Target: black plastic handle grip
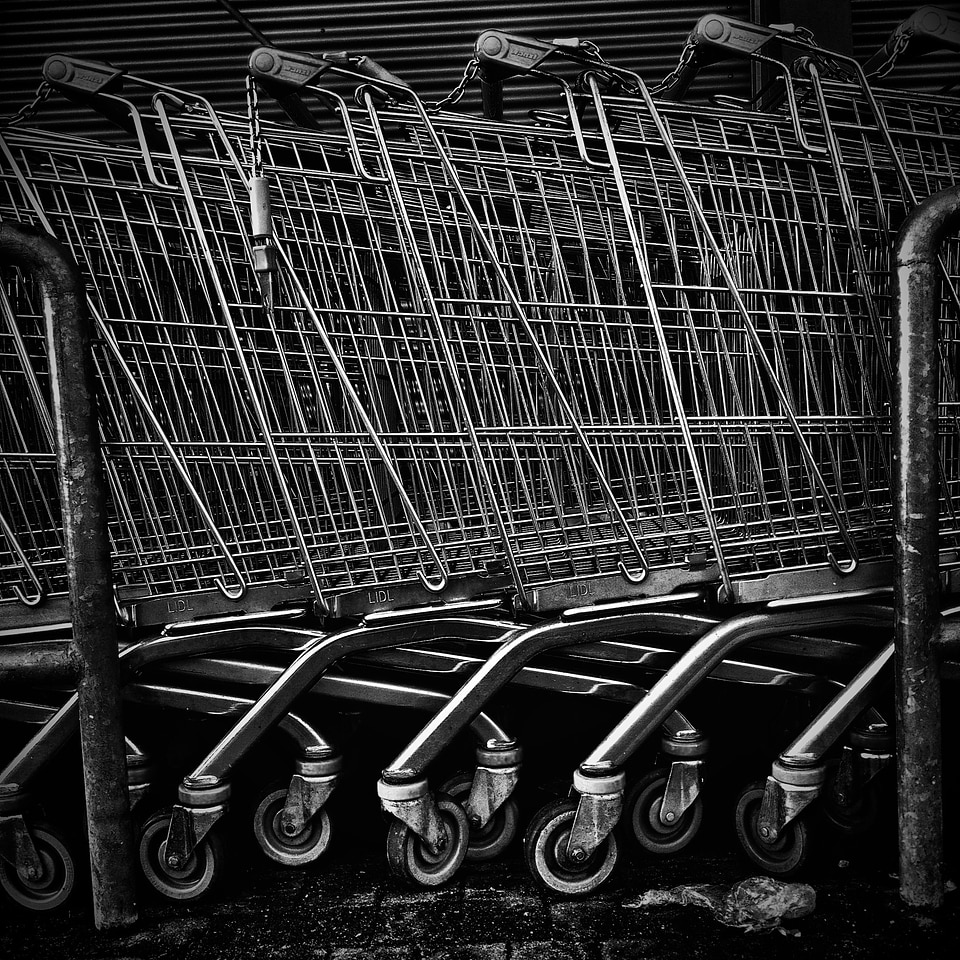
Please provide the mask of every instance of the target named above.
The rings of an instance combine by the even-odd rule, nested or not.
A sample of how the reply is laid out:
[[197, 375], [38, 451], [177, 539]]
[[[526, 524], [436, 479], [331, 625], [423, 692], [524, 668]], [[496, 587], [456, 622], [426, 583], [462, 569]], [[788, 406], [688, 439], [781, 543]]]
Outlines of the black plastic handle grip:
[[106, 62], [85, 60], [57, 53], [46, 60], [42, 69], [43, 78], [53, 86], [65, 93], [86, 96], [93, 96], [99, 93], [117, 93], [122, 87], [124, 71]]
[[334, 61], [330, 59], [263, 46], [254, 50], [249, 57], [248, 65], [251, 76], [271, 92], [284, 90], [288, 92], [300, 89], [313, 83], [334, 66]]
[[382, 81], [389, 84], [396, 85], [409, 89], [409, 85], [403, 80], [366, 55], [352, 60], [349, 66], [356, 72], [375, 81]]
[[864, 63], [864, 70], [869, 76], [889, 64], [891, 57], [895, 57], [897, 61], [909, 62], [931, 51], [941, 49], [960, 51], [960, 18], [944, 9], [933, 6], [925, 6], [920, 8], [895, 28], [883, 46]]
[[666, 99], [679, 99], [683, 97], [701, 70], [709, 65], [731, 59], [748, 59], [756, 55], [771, 41], [783, 35], [777, 27], [767, 27], [718, 14], [708, 14], [700, 18], [687, 38], [685, 49], [692, 51], [654, 92]]
[[492, 78], [503, 78], [524, 73], [541, 65], [545, 59], [558, 50], [566, 52], [564, 47], [554, 43], [506, 33], [498, 30], [487, 30], [478, 37], [474, 52], [484, 74]]

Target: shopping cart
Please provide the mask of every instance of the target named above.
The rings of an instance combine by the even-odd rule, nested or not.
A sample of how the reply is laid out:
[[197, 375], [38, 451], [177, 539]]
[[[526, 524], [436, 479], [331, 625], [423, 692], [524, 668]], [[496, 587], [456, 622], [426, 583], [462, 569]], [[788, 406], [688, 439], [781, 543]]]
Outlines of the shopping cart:
[[[528, 214], [523, 205], [527, 199], [506, 176], [498, 182], [496, 165], [501, 157], [535, 169], [538, 157], [566, 139], [571, 166], [577, 162], [576, 149], [568, 137], [551, 137], [549, 132], [538, 131], [537, 151], [529, 149], [533, 132], [472, 125], [467, 133], [454, 117], [448, 120], [449, 129], [445, 127], [443, 117], [429, 118], [415, 100], [413, 110], [408, 113], [393, 111], [384, 114], [393, 129], [401, 122], [417, 128], [396, 145], [380, 141], [378, 156], [396, 154], [407, 164], [406, 154], [410, 152], [409, 143], [423, 143], [433, 149], [414, 153], [419, 166], [409, 189], [411, 193], [427, 184], [436, 192], [435, 182], [439, 182], [454, 195], [450, 201], [442, 204], [442, 208], [460, 209], [462, 217], [472, 229], [471, 236], [464, 238], [462, 229], [457, 232], [457, 243], [463, 246], [472, 240], [479, 249], [477, 256], [486, 259], [490, 269], [504, 287], [504, 297], [518, 318], [517, 327], [523, 326], [527, 339], [523, 344], [538, 364], [538, 373], [551, 389], [560, 382], [549, 355], [541, 349], [532, 323], [525, 323], [525, 310], [538, 311], [546, 299], [548, 307], [574, 314], [580, 304], [567, 302], [555, 303], [544, 293], [557, 289], [568, 292], [573, 288], [568, 275], [562, 273], [564, 265], [556, 266], [559, 256], [551, 249], [552, 257], [543, 273], [553, 270], [553, 276], [536, 276], [534, 268], [543, 263], [522, 248], [528, 234], [517, 228], [517, 219]], [[550, 624], [533, 628], [503, 647], [461, 692], [448, 709], [442, 712], [417, 739], [416, 743], [397, 760], [381, 782], [380, 789], [386, 807], [401, 816], [416, 833], [418, 827], [425, 832], [424, 823], [427, 816], [422, 810], [430, 806], [425, 781], [421, 778], [425, 766], [436, 757], [472, 710], [510, 678], [517, 669], [531, 657], [548, 649], [573, 642], [578, 636], [568, 625], [577, 617], [570, 616], [565, 630], [563, 624]], [[652, 631], [657, 629], [656, 618], [636, 612], [633, 619], [624, 613], [624, 608], [611, 608], [585, 610], [581, 613], [589, 628], [598, 631], [597, 635], [620, 636], [646, 628]], [[604, 493], [604, 472], [598, 458], [594, 458], [586, 433], [577, 432], [582, 420], [569, 404], [564, 410], [579, 441], [578, 453], [600, 476], [596, 487]], [[584, 221], [566, 213], [573, 189], [568, 187], [566, 194], [559, 192], [540, 195], [553, 201], [553, 205], [543, 203], [547, 208], [543, 223], [552, 223], [548, 218], [554, 215], [556, 223], [578, 225]], [[256, 74], [259, 62], [267, 65], [273, 76], [267, 80], [278, 84], [277, 76], [284, 73], [284, 53], [274, 50], [260, 50], [250, 59]], [[809, 468], [821, 490], [827, 485], [817, 474], [810, 455], [803, 447], [805, 440], [796, 421], [789, 424], [800, 439], [801, 455], [806, 453], [803, 465]], [[303, 92], [302, 76], [317, 76], [330, 67], [315, 61], [309, 70], [289, 71], [291, 75], [300, 74], [296, 86]], [[474, 182], [463, 175], [471, 161], [478, 167], [477, 156], [483, 157], [483, 171]], [[491, 235], [516, 244], [515, 249], [496, 250], [484, 239]], [[507, 227], [500, 221], [489, 225], [480, 223], [480, 215], [492, 216], [505, 214], [512, 216]], [[865, 616], [870, 623], [887, 615], [880, 611], [857, 612], [853, 610], [849, 615], [853, 623], [858, 616]], [[517, 278], [523, 281], [542, 284], [532, 293], [516, 293]], [[501, 303], [491, 297], [484, 305], [485, 311], [492, 315]], [[821, 556], [825, 557], [824, 566], [831, 562], [829, 546], [820, 541]], [[522, 553], [518, 551], [513, 554], [513, 561], [523, 578]], [[590, 351], [580, 349], [575, 355], [586, 368]], [[511, 137], [522, 145], [515, 153], [503, 145]], [[365, 105], [371, 118], [376, 107], [368, 92]], [[542, 229], [548, 245], [559, 231]], [[493, 195], [488, 186], [492, 183], [500, 185], [500, 193]], [[842, 571], [842, 565], [834, 558], [832, 564], [837, 569], [831, 576]], [[543, 163], [555, 175], [559, 164]], [[357, 119], [354, 123], [353, 139], [359, 141], [355, 131], [362, 121]], [[450, 142], [468, 144], [459, 152]], [[799, 574], [800, 586], [793, 584], [793, 590], [802, 590], [803, 576]], [[601, 313], [604, 306], [590, 304], [591, 309]], [[488, 146], [482, 139], [484, 135], [489, 136], [493, 146]], [[407, 185], [398, 178], [398, 192]], [[578, 170], [583, 171], [589, 165], [580, 161]], [[578, 402], [587, 391], [574, 393]], [[377, 124], [370, 121], [369, 127], [376, 134]], [[597, 336], [597, 342], [603, 343], [604, 332]], [[296, 63], [301, 67], [305, 58], [298, 57]], [[429, 163], [436, 172], [431, 180]], [[409, 92], [399, 92], [400, 96], [409, 98]], [[477, 192], [471, 195], [465, 183]], [[596, 221], [603, 226], [604, 220], [601, 215]], [[413, 800], [420, 804], [420, 810], [416, 811]], [[655, 583], [647, 588], [656, 593]], [[582, 175], [589, 181], [590, 170]], [[846, 539], [843, 530], [837, 539]], [[616, 369], [612, 363], [607, 365], [608, 370]], [[594, 376], [593, 382], [599, 384], [600, 378]], [[484, 330], [484, 335], [490, 337], [490, 330]], [[841, 622], [847, 614], [839, 614]], [[580, 638], [589, 634], [580, 631]], [[696, 790], [685, 793], [695, 796]], [[315, 90], [322, 96], [331, 96]], [[516, 271], [511, 277], [507, 271]], [[555, 340], [562, 343], [559, 334]], [[847, 563], [848, 570], [854, 563]], [[501, 184], [509, 184], [509, 190]]]
[[[236, 169], [236, 159], [230, 156], [230, 144], [215, 124], [206, 124], [227, 146], [227, 174], [207, 158], [189, 169], [196, 179], [188, 182], [184, 158], [175, 152], [162, 157], [144, 140], [139, 151], [53, 137], [29, 131], [8, 133], [4, 142], [8, 164], [12, 215], [35, 219], [49, 230], [58, 230], [77, 246], [88, 237], [78, 226], [87, 210], [94, 225], [91, 236], [97, 238], [97, 230], [118, 229], [127, 246], [114, 236], [100, 236], [100, 246], [90, 243], [84, 251], [89, 266], [101, 254], [99, 273], [91, 269], [94, 293], [103, 300], [115, 293], [118, 286], [169, 295], [182, 312], [173, 314], [159, 309], [145, 323], [133, 294], [125, 293], [108, 311], [92, 304], [104, 340], [114, 355], [141, 345], [143, 349], [117, 373], [103, 379], [109, 410], [124, 427], [131, 395], [139, 401], [153, 427], [158, 419], [154, 404], [164, 413], [169, 399], [177, 398], [177, 411], [168, 418], [177, 428], [193, 425], [202, 433], [207, 415], [217, 424], [224, 408], [215, 403], [224, 368], [237, 361], [231, 338], [235, 332], [225, 311], [234, 303], [247, 304], [253, 299], [233, 281], [232, 298], [216, 282], [231, 277], [235, 267], [256, 262], [249, 250], [239, 252], [203, 249], [209, 236], [221, 243], [239, 242], [242, 235], [237, 196], [231, 189], [247, 190], [245, 179], [229, 180]], [[490, 620], [459, 620], [453, 615], [464, 610], [448, 603], [442, 612], [434, 608], [419, 612], [407, 608], [397, 622], [381, 621], [360, 629], [342, 631], [332, 637], [295, 626], [304, 609], [292, 607], [273, 613], [253, 611], [238, 617], [231, 597], [222, 589], [219, 601], [210, 591], [165, 604], [167, 625], [159, 638], [134, 645], [123, 651], [122, 659], [128, 674], [137, 675], [160, 660], [168, 664], [186, 655], [197, 657], [239, 649], [280, 651], [290, 654], [315, 646], [328, 658], [326, 663], [359, 650], [451, 633], [461, 640], [473, 631], [492, 640], [514, 626]], [[178, 841], [187, 847], [180, 860], [191, 867], [165, 865], [160, 860], [161, 836], [169, 829], [170, 817], [164, 814], [150, 820], [142, 836], [149, 879], [166, 895], [184, 899], [206, 892], [218, 871], [217, 845], [209, 830], [225, 810], [229, 789], [225, 778], [240, 752], [227, 759], [225, 749], [219, 750], [216, 790], [202, 776], [194, 778], [193, 794], [185, 787], [187, 799], [201, 799], [192, 807], [180, 805], [178, 810], [199, 810], [194, 819], [183, 817], [191, 832], [178, 836], [171, 830], [170, 857]], [[284, 836], [280, 836], [276, 808], [281, 798], [272, 792], [258, 807], [259, 840], [269, 854], [285, 862], [304, 862], [322, 853], [330, 836], [321, 807], [335, 782], [338, 763], [327, 748], [317, 744], [304, 746], [293, 780], [283, 795], [290, 810]], [[20, 801], [27, 802], [26, 789], [75, 729], [75, 700], [71, 698], [5, 768], [3, 782], [16, 786]], [[485, 737], [480, 755], [481, 769], [486, 767], [492, 749], [497, 766], [491, 776], [500, 790], [496, 809], [478, 817], [480, 827], [486, 830], [484, 851], [512, 837], [511, 808], [506, 801], [516, 764], [503, 762], [520, 756], [506, 735]], [[236, 714], [249, 703], [239, 695], [220, 700], [208, 690], [164, 688], [169, 704], [194, 713]], [[300, 386], [290, 391], [290, 372], [272, 383], [271, 408], [286, 413], [294, 401], [306, 405], [319, 377], [315, 354], [301, 348], [299, 356], [306, 374]], [[220, 452], [224, 446], [241, 447], [242, 431], [231, 432], [235, 423], [249, 427], [258, 413], [248, 395], [237, 386], [232, 395], [236, 409], [206, 448]], [[430, 691], [351, 682], [355, 697], [384, 702], [419, 705], [430, 702]], [[383, 380], [383, 359], [330, 348], [328, 340], [324, 347], [331, 363], [340, 362], [340, 383], [350, 388], [351, 382], [343, 373], [351, 363], [361, 376], [372, 370]], [[241, 328], [252, 344], [247, 355], [265, 381], [272, 382], [263, 364], [271, 358], [261, 345], [264, 334], [277, 337], [276, 329], [247, 320]], [[139, 508], [152, 498], [144, 497], [136, 504], [127, 503], [123, 489], [114, 488], [114, 502], [123, 505], [119, 518], [165, 530], [169, 515], [155, 516]], [[366, 607], [375, 611], [395, 602], [396, 584], [388, 583], [384, 589], [365, 590]], [[140, 602], [126, 614], [130, 625], [149, 630], [158, 609]], [[199, 410], [189, 409], [183, 392], [184, 368], [199, 384]], [[326, 440], [336, 457], [343, 457], [348, 444], [343, 431]], [[58, 905], [69, 890], [64, 882], [53, 896], [43, 897], [45, 907]], [[597, 684], [589, 678], [568, 673], [561, 679], [568, 689], [571, 684]], [[208, 611], [218, 602], [225, 616], [196, 620], [199, 610]], [[290, 366], [299, 357], [295, 348], [272, 353]], [[132, 683], [127, 694], [137, 702], [144, 702], [143, 683]], [[257, 444], [266, 488], [274, 478], [267, 469], [262, 444]], [[170, 456], [182, 439], [175, 443], [158, 430], [165, 453]], [[489, 821], [496, 812], [505, 826], [490, 836]], [[143, 131], [142, 119], [131, 105], [124, 108], [127, 116], [137, 118], [133, 128]], [[281, 518], [282, 490], [273, 489], [273, 508]], [[109, 464], [120, 455], [121, 444], [105, 447]], [[131, 581], [143, 573], [121, 555]], [[284, 708], [276, 722], [299, 727]], [[249, 448], [233, 455], [245, 464], [254, 461]], [[191, 292], [199, 299], [209, 297], [204, 315], [190, 297]], [[692, 730], [683, 717], [674, 721], [674, 732]], [[213, 341], [198, 342], [193, 327], [199, 327]], [[634, 701], [639, 695], [631, 684], [620, 683], [617, 693], [630, 689]], [[42, 899], [24, 894], [20, 902], [36, 906]], [[350, 526], [332, 527], [331, 535], [350, 534]], [[149, 488], [150, 473], [136, 478], [141, 488]], [[347, 608], [339, 594], [335, 613], [342, 615]], [[479, 583], [486, 590], [495, 579], [484, 574]], [[111, 328], [126, 323], [125, 335], [120, 338]], [[371, 442], [385, 448], [378, 432], [372, 432]], [[118, 269], [126, 254], [134, 268]], [[179, 176], [181, 187], [179, 195], [169, 187]], [[234, 387], [245, 375], [235, 370], [232, 381]], [[285, 696], [289, 688], [280, 685], [273, 694]], [[211, 218], [198, 230], [201, 212]], [[341, 335], [349, 346], [353, 333], [348, 330]], [[265, 666], [260, 664], [258, 677], [270, 676]], [[305, 797], [303, 784], [312, 782], [312, 791]], [[164, 240], [151, 246], [151, 232]], [[319, 459], [319, 445], [311, 451], [310, 458]], [[405, 461], [417, 468], [416, 458], [408, 455]], [[249, 746], [241, 737], [243, 726], [234, 740]], [[138, 463], [127, 449], [122, 456]], [[183, 619], [184, 627], [175, 630], [175, 621]], [[322, 671], [315, 671], [310, 682], [314, 684]], [[325, 689], [339, 684], [328, 678]], [[496, 601], [480, 605], [488, 611]], [[171, 235], [167, 237], [161, 228], [169, 226]], [[249, 498], [250, 489], [236, 492]], [[169, 471], [182, 477], [187, 470]], [[56, 211], [59, 223], [47, 211]], [[191, 386], [190, 400], [197, 403]], [[316, 820], [308, 831], [305, 823]], [[360, 294], [366, 285], [357, 283]], [[174, 275], [170, 264], [178, 265]], [[22, 524], [29, 531], [28, 518]], [[161, 380], [172, 375], [173, 382]]]
[[[891, 250], [890, 204], [910, 198], [908, 177], [894, 139], [882, 118], [867, 128], [886, 148], [886, 166], [877, 163], [882, 150], [860, 151], [854, 171], [868, 167], [873, 189], [866, 191], [833, 141], [836, 131], [824, 113], [817, 118], [818, 145], [799, 97], [790, 98], [794, 139], [808, 172], [799, 171], [782, 148], [785, 140], [764, 143], [763, 129], [770, 117], [744, 112], [731, 119], [718, 110], [678, 111], [657, 105], [636, 77], [632, 106], [602, 96], [598, 76], [617, 72], [598, 64], [585, 81], [595, 104], [606, 154], [624, 210], [636, 212], [630, 237], [639, 250], [640, 228], [650, 234], [650, 216], [634, 177], [657, 172], [655, 164], [666, 156], [686, 207], [674, 199], [669, 214], [679, 233], [687, 215], [703, 250], [710, 250], [745, 326], [749, 326], [747, 289], [762, 293], [756, 314], [772, 327], [771, 354], [783, 363], [779, 373], [790, 387], [791, 357], [800, 352], [789, 341], [795, 336], [801, 345], [803, 370], [814, 378], [794, 390], [790, 401], [811, 405], [801, 410], [805, 434], [820, 430], [815, 419], [838, 404], [844, 432], [858, 419], [869, 433], [850, 432], [853, 443], [845, 450], [841, 436], [817, 447], [820, 459], [833, 468], [830, 483], [851, 517], [850, 506], [867, 508], [872, 523], [890, 524], [889, 508], [881, 506], [889, 482], [884, 471], [882, 408], [889, 373], [885, 365], [885, 333], [862, 250]], [[654, 718], [659, 707], [675, 706], [709, 670], [716, 657], [726, 655], [752, 631], [757, 615], [741, 615], [696, 643], [579, 769], [574, 782], [582, 798], [546, 808], [528, 830], [526, 847], [529, 865], [549, 888], [580, 893], [597, 886], [612, 868], [616, 848], [600, 843], [618, 818], [622, 781], [612, 775], [649, 734], [641, 718]], [[800, 824], [788, 840], [782, 829], [816, 796], [823, 781], [822, 755], [865, 702], [865, 692], [893, 653], [888, 644], [775, 765], [766, 787], [748, 787], [738, 807], [738, 824], [746, 851], [767, 869], [786, 873], [796, 868], [804, 855]], [[948, 157], [955, 137], [941, 126], [931, 147], [932, 127], [918, 134], [914, 123], [911, 142]], [[953, 509], [950, 499], [952, 437], [946, 441], [942, 470], [946, 477], [942, 527], [950, 543]], [[847, 349], [863, 380], [872, 379], [858, 399], [843, 385], [850, 375], [834, 365]], [[881, 556], [890, 547], [857, 531], [857, 556]], [[810, 335], [830, 341], [830, 359], [809, 351], [803, 340]], [[500, 36], [491, 47], [510, 63], [512, 37]], [[859, 98], [879, 116], [870, 87], [861, 82]], [[789, 208], [809, 189], [813, 203], [794, 215]], [[955, 281], [947, 263], [946, 304], [955, 299]], [[777, 268], [763, 258], [765, 241], [780, 255]], [[778, 298], [791, 297], [778, 310], [795, 314], [792, 323], [777, 316]], [[889, 747], [870, 753], [869, 764], [889, 757]], [[832, 209], [844, 212], [840, 225], [828, 221]], [[830, 319], [830, 301], [838, 304], [836, 328]], [[810, 327], [809, 317], [822, 318], [827, 328]], [[557, 51], [556, 45], [540, 44], [544, 57]], [[776, 633], [776, 613], [762, 629]], [[819, 244], [802, 238], [808, 224]], [[746, 239], [730, 228], [744, 227], [754, 235]], [[814, 309], [803, 306], [807, 295], [817, 300]], [[721, 251], [726, 252], [731, 269], [723, 269]], [[934, 167], [948, 178], [949, 163]], [[851, 309], [851, 293], [859, 294], [860, 303]], [[889, 273], [885, 263], [877, 273], [885, 280]], [[777, 228], [777, 210], [788, 228]], [[759, 330], [750, 337], [762, 349]], [[865, 497], [852, 490], [863, 482]], [[659, 201], [666, 221], [668, 204]], [[723, 129], [726, 119], [740, 124]]]

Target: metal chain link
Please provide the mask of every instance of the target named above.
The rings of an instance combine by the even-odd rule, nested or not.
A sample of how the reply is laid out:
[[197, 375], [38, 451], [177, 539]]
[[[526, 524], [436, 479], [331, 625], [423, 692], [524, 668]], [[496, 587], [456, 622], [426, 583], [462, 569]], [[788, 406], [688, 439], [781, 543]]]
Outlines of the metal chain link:
[[460, 80], [451, 92], [441, 99], [435, 102], [426, 104], [428, 110], [432, 112], [438, 111], [448, 105], [452, 106], [457, 104], [463, 97], [469, 84], [477, 77], [480, 67], [480, 62], [476, 57], [472, 57], [466, 66]]
[[255, 80], [248, 74], [246, 78], [247, 112], [250, 134], [251, 166], [251, 178], [262, 177], [263, 165], [263, 142], [261, 130], [258, 93]]
[[892, 71], [900, 57], [909, 45], [913, 35], [909, 30], [898, 33], [892, 49], [888, 55], [887, 60], [875, 70], [871, 71], [870, 76], [871, 79], [884, 77]]
[[697, 45], [688, 38], [682, 50], [677, 63], [673, 70], [654, 86], [650, 92], [657, 93], [663, 90], [667, 90], [676, 83], [682, 73], [692, 60], [696, 53]]
[[0, 128], [6, 128], [27, 121], [32, 120], [44, 102], [49, 98], [53, 91], [53, 87], [45, 80], [39, 84], [33, 100], [22, 107], [14, 115], [0, 118]]

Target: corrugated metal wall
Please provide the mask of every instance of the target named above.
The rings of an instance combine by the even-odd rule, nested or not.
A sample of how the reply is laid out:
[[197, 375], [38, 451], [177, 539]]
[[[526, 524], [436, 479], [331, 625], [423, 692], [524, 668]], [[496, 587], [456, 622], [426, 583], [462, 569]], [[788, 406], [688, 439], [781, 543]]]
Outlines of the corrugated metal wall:
[[[672, 69], [689, 29], [703, 13], [713, 10], [746, 18], [749, 0], [726, 4], [687, 0], [560, 0], [514, 2], [431, 0], [373, 0], [335, 3], [293, 3], [235, 0], [235, 5], [275, 43], [311, 51], [342, 50], [367, 54], [405, 79], [426, 99], [436, 100], [455, 87], [480, 32], [493, 26], [546, 38], [576, 36], [595, 41], [608, 59], [633, 67], [650, 80], [658, 80]], [[245, 60], [255, 43], [215, 0], [4, 0], [0, 5], [0, 80], [7, 105], [0, 113], [10, 113], [33, 95], [45, 57], [56, 52], [109, 60], [133, 73], [197, 91], [225, 110], [241, 110]], [[87, 114], [57, 101], [44, 108], [44, 124], [90, 134], [95, 129]], [[515, 115], [534, 106], [555, 105], [557, 88], [536, 88], [532, 83], [515, 83], [509, 92]], [[713, 69], [709, 89], [745, 93], [749, 79], [744, 65], [724, 66]], [[479, 109], [479, 92], [473, 92], [462, 102], [465, 109]]]
[[[428, 100], [438, 99], [455, 86], [477, 35], [490, 25], [542, 37], [577, 36], [595, 41], [609, 59], [635, 68], [649, 80], [658, 80], [672, 68], [688, 30], [700, 15], [711, 10], [748, 19], [749, 0], [725, 4], [690, 0], [518, 0], [514, 2], [431, 0], [374, 0], [334, 3], [235, 0], [237, 6], [277, 44], [313, 51], [342, 50], [368, 54], [410, 82]], [[0, 114], [10, 114], [33, 95], [44, 59], [54, 51], [108, 60], [135, 73], [202, 93], [223, 110], [241, 111], [244, 66], [254, 42], [215, 0], [4, 0], [0, 6]], [[872, 0], [852, 0], [855, 53], [865, 59], [918, 4]], [[896, 73], [896, 82], [918, 89], [936, 89], [957, 75], [957, 55], [933, 55]], [[57, 99], [43, 109], [42, 125], [100, 136], [111, 129], [85, 111]], [[744, 64], [715, 66], [697, 91], [745, 93], [750, 79]], [[556, 89], [515, 82], [509, 90], [513, 114], [555, 103]], [[479, 93], [473, 90], [462, 103], [467, 110], [479, 109]]]

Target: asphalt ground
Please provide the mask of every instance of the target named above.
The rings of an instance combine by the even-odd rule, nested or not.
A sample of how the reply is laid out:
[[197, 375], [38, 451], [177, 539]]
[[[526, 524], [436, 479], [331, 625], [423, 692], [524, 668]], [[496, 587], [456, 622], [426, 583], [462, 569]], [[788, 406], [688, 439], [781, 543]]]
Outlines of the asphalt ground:
[[294, 871], [252, 860], [239, 864], [212, 899], [187, 905], [142, 899], [138, 925], [120, 933], [96, 934], [87, 907], [79, 905], [63, 916], [7, 915], [0, 933], [0, 956], [36, 960], [156, 960], [240, 960], [244, 958], [310, 958], [392, 960], [609, 960], [735, 957], [892, 958], [956, 958], [960, 941], [960, 893], [948, 892], [945, 907], [932, 917], [914, 912], [903, 906], [887, 852], [832, 850], [844, 858], [829, 857], [804, 878], [817, 892], [814, 912], [769, 933], [750, 933], [721, 925], [708, 910], [690, 906], [633, 907], [644, 891], [686, 884], [731, 884], [755, 874], [748, 863], [724, 844], [707, 842], [706, 848], [668, 860], [633, 860], [622, 868], [610, 886], [584, 900], [566, 900], [538, 891], [515, 853], [496, 863], [465, 867], [451, 885], [434, 891], [410, 890], [388, 876], [381, 855], [340, 844], [325, 861]]

